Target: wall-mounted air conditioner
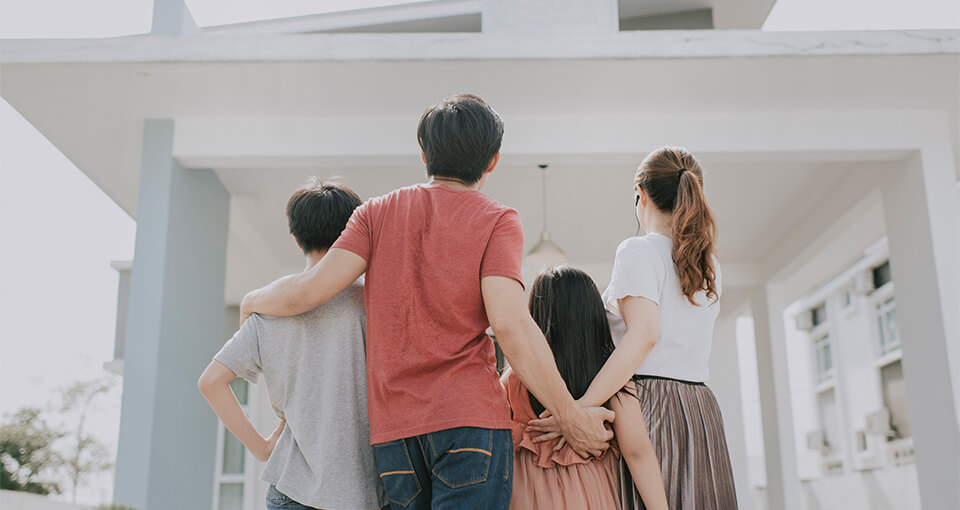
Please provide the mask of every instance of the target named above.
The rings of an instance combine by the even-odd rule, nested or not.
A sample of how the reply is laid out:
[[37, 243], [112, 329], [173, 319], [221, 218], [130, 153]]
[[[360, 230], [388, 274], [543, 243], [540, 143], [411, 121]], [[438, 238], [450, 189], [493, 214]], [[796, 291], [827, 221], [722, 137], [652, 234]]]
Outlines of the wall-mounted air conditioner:
[[882, 467], [884, 463], [884, 454], [886, 450], [885, 446], [886, 442], [885, 438], [876, 434], [863, 430], [856, 431], [856, 451], [854, 457], [854, 468], [863, 471], [877, 469]]
[[806, 310], [799, 313], [795, 318], [795, 324], [797, 329], [805, 331], [810, 331], [814, 327], [813, 320], [813, 314], [812, 310]]
[[875, 290], [873, 279], [872, 271], [868, 270], [864, 270], [856, 275], [854, 278], [852, 288], [852, 292], [863, 295], [865, 295]]
[[866, 425], [865, 429], [866, 433], [879, 435], [885, 437], [891, 437], [893, 433], [890, 424], [890, 413], [888, 408], [883, 407], [865, 416]]

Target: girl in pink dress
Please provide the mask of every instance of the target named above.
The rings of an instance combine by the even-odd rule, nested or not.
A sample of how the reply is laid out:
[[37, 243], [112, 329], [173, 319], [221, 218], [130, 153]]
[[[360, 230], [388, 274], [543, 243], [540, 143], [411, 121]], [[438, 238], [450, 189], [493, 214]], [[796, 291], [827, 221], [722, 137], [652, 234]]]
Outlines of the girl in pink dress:
[[[619, 454], [629, 466], [633, 481], [648, 509], [666, 509], [666, 499], [658, 461], [645, 429], [635, 425], [644, 423], [635, 382], [631, 381], [606, 404], [617, 415], [614, 423], [615, 443], [599, 458], [584, 459], [559, 440], [534, 443], [533, 436], [539, 434], [526, 425], [545, 410], [509, 368], [502, 376], [512, 411], [514, 449], [514, 484], [511, 505], [512, 510], [534, 510], [538, 509], [613, 510], [620, 508]], [[592, 279], [582, 271], [565, 266], [542, 271], [533, 284], [529, 304], [532, 316], [546, 337], [561, 375], [574, 398], [581, 397], [615, 348], [600, 295]]]

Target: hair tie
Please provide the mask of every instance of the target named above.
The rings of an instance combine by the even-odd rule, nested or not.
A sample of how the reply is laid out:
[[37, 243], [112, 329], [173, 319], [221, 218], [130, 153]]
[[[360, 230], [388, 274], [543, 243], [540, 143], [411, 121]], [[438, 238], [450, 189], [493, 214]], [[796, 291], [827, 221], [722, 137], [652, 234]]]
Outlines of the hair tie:
[[680, 168], [677, 173], [677, 175], [678, 179], [682, 177], [682, 175], [686, 170], [687, 172], [687, 168]]

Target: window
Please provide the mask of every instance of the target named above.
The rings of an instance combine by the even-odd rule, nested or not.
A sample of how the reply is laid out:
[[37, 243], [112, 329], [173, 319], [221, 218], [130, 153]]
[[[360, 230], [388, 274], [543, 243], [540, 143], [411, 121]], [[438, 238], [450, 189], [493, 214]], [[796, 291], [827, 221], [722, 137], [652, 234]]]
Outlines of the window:
[[827, 456], [839, 452], [839, 441], [840, 429], [838, 419], [836, 395], [834, 389], [832, 388], [821, 392], [817, 396], [817, 402], [820, 425], [823, 432], [824, 444], [824, 452]]
[[900, 337], [897, 320], [896, 305], [893, 297], [890, 297], [877, 306], [877, 312], [880, 354], [883, 355], [900, 349]]
[[873, 285], [875, 289], [879, 289], [892, 280], [892, 278], [889, 261], [888, 261], [872, 269], [873, 277]]
[[822, 304], [811, 311], [812, 324], [815, 327], [823, 323], [827, 320], [826, 305]]
[[890, 425], [893, 432], [889, 440], [911, 437], [906, 401], [906, 393], [901, 361], [899, 360], [882, 367], [880, 371], [883, 397], [884, 404], [890, 412]]
[[[246, 491], [253, 488], [246, 485], [249, 477], [247, 471], [252, 468], [247, 461], [247, 452], [241, 442], [219, 422], [218, 443], [218, 458], [216, 463], [214, 499], [214, 510], [243, 510], [245, 506]], [[246, 413], [250, 394], [249, 384], [241, 378], [235, 378], [230, 385], [240, 404]]]
[[823, 382], [833, 377], [834, 373], [833, 367], [833, 358], [830, 338], [829, 334], [823, 334], [814, 341], [814, 348], [816, 360], [816, 368], [817, 382]]

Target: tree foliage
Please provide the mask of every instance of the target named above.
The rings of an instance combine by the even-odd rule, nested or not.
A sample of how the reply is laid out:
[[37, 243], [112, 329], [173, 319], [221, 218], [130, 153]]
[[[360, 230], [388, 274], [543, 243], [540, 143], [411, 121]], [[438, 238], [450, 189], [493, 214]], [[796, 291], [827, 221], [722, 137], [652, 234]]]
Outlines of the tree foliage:
[[42, 417], [40, 408], [21, 408], [5, 423], [0, 426], [0, 489], [27, 492], [44, 495], [60, 493], [60, 486], [56, 481], [56, 472], [63, 464], [63, 458], [53, 445], [66, 434], [49, 426]]

